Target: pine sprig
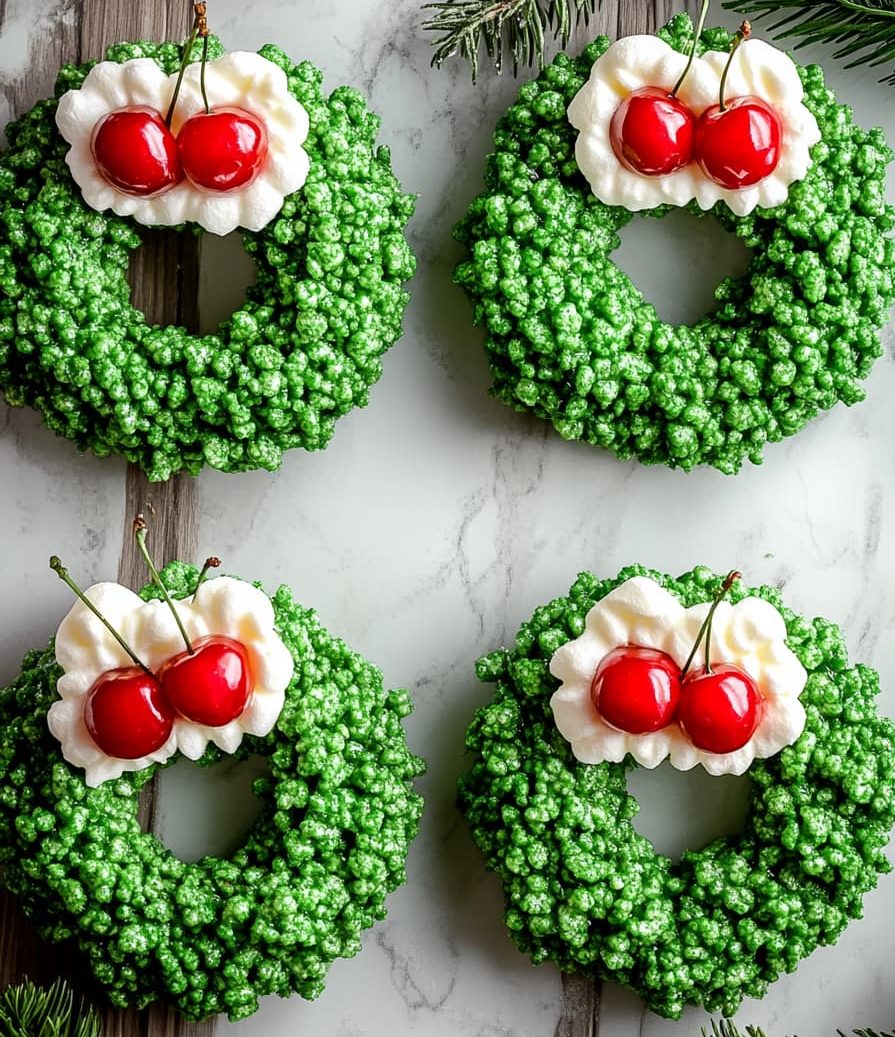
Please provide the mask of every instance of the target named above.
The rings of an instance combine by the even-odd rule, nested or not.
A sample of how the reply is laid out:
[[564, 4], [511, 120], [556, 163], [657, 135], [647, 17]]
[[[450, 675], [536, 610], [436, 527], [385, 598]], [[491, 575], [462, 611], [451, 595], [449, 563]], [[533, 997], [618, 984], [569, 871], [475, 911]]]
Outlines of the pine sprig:
[[[815, 2], [800, 0], [726, 0], [723, 6], [754, 18], [771, 17], [775, 19], [769, 27], [771, 32], [780, 31], [780, 36], [800, 38], [802, 44], [841, 44], [834, 53], [835, 58], [851, 58], [847, 68], [863, 65], [876, 66], [895, 63], [895, 0], [822, 0]], [[883, 81], [895, 86], [895, 70], [884, 77]]]
[[719, 1021], [712, 1020], [710, 1034], [704, 1026], [701, 1031], [702, 1037], [745, 1037], [766, 1037], [762, 1029], [751, 1025], [745, 1026], [745, 1031], [741, 1031], [735, 1022], [730, 1019], [723, 1019]]
[[[599, 0], [441, 0], [423, 5], [436, 13], [423, 25], [424, 30], [437, 33], [432, 64], [439, 68], [448, 58], [458, 55], [470, 63], [474, 81], [477, 75], [482, 48], [499, 74], [509, 54], [515, 75], [521, 65], [544, 64], [545, 39], [550, 32], [566, 47], [575, 24], [588, 22], [599, 6]], [[851, 59], [846, 68], [895, 64], [895, 0], [725, 0], [723, 6], [754, 18], [774, 18], [769, 31], [801, 40], [800, 44], [838, 44], [833, 57]], [[895, 69], [882, 80], [895, 86]]]
[[[748, 1025], [742, 1031], [732, 1019], [723, 1019], [719, 1021], [712, 1020], [710, 1032], [704, 1026], [701, 1031], [702, 1037], [766, 1037], [765, 1032], [759, 1027]], [[850, 1032], [857, 1037], [895, 1037], [895, 1033], [886, 1031], [878, 1032], [871, 1029], [855, 1029]], [[838, 1030], [839, 1037], [847, 1037], [844, 1031]]]
[[63, 981], [57, 980], [49, 989], [38, 986], [29, 981], [6, 988], [0, 996], [0, 1037], [100, 1037], [101, 1022], [95, 1010], [81, 1003], [76, 1006], [72, 991]]
[[514, 75], [521, 65], [544, 64], [544, 50], [546, 35], [549, 31], [566, 47], [574, 25], [582, 22], [586, 25], [599, 4], [599, 0], [444, 0], [440, 2], [424, 4], [424, 8], [437, 12], [423, 26], [424, 30], [438, 33], [432, 64], [438, 68], [450, 57], [458, 55], [470, 62], [473, 80], [477, 77], [479, 54], [482, 46], [497, 72], [501, 73], [507, 53], [511, 56]]

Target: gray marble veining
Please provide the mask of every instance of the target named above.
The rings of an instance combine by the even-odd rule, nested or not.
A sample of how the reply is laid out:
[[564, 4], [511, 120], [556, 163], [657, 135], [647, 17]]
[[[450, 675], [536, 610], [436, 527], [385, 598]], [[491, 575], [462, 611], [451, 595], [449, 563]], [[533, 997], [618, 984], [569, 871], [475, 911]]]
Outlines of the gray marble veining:
[[[736, 565], [753, 581], [779, 585], [794, 608], [841, 622], [853, 655], [881, 669], [885, 711], [895, 716], [895, 407], [895, 357], [891, 340], [867, 384], [868, 402], [851, 409], [837, 408], [732, 480], [709, 470], [688, 475], [626, 463], [581, 445], [564, 442], [538, 422], [513, 413], [487, 396], [488, 372], [468, 305], [450, 277], [458, 252], [449, 230], [478, 188], [494, 122], [519, 88], [512, 78], [483, 74], [474, 88], [460, 63], [433, 72], [416, 0], [291, 0], [214, 0], [210, 24], [232, 48], [254, 48], [269, 40], [322, 66], [328, 88], [347, 81], [362, 88], [380, 114], [398, 177], [420, 197], [410, 236], [420, 264], [402, 340], [389, 355], [369, 407], [341, 421], [330, 449], [318, 455], [291, 453], [279, 474], [202, 475], [200, 554], [220, 553], [230, 569], [273, 585], [286, 581], [329, 627], [381, 666], [389, 683], [411, 687], [418, 707], [407, 725], [412, 746], [428, 759], [425, 820], [408, 865], [409, 883], [389, 900], [389, 918], [367, 934], [361, 956], [334, 966], [326, 992], [317, 1002], [268, 1000], [254, 1018], [219, 1030], [243, 1037], [386, 1037], [548, 1037], [559, 1015], [560, 977], [553, 967], [532, 968], [505, 937], [498, 883], [487, 873], [453, 804], [455, 780], [465, 767], [462, 736], [474, 709], [490, 695], [472, 676], [475, 656], [507, 642], [535, 606], [566, 590], [581, 568], [609, 574], [635, 559], [675, 573], [702, 562], [720, 569]], [[7, 487], [0, 523], [7, 554], [0, 678], [12, 676], [26, 647], [45, 642], [67, 605], [66, 591], [45, 568], [49, 553], [61, 553], [84, 580], [114, 577], [122, 527], [123, 463], [79, 456], [27, 412], [0, 412], [0, 467]], [[866, 913], [834, 948], [821, 949], [759, 1003], [744, 1006], [739, 1018], [780, 1032], [831, 1033], [834, 1026], [895, 1026], [895, 995], [888, 980], [895, 947], [895, 878], [890, 877], [866, 900]], [[704, 1013], [691, 1011], [677, 1024], [645, 1013], [635, 995], [606, 986], [601, 1029], [602, 1037], [685, 1037], [707, 1022]], [[37, 0], [8, 0], [0, 53], [2, 97], [19, 97], [40, 32]], [[826, 54], [822, 56], [831, 86], [865, 124], [883, 124], [895, 140], [892, 88], [877, 85], [873, 71], [845, 71]], [[685, 802], [682, 791], [675, 810], [698, 812], [705, 804]], [[664, 225], [651, 221], [651, 233], [661, 242]], [[643, 264], [655, 250], [642, 243]]]

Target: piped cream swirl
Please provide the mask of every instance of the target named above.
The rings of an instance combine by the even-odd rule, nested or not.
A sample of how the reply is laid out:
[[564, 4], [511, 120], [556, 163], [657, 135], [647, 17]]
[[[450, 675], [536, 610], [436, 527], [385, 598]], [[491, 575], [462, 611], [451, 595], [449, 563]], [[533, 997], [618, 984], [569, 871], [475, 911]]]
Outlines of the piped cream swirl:
[[[294, 667], [291, 655], [275, 629], [275, 615], [269, 598], [252, 584], [225, 575], [203, 583], [194, 597], [174, 603], [191, 642], [210, 635], [224, 635], [241, 643], [247, 650], [254, 688], [246, 709], [238, 718], [221, 727], [204, 726], [178, 716], [168, 741], [151, 755], [129, 761], [108, 756], [99, 749], [85, 725], [84, 709], [88, 694], [98, 678], [111, 669], [134, 666], [133, 661], [97, 617], [78, 600], [59, 626], [55, 641], [56, 660], [64, 672], [56, 684], [60, 699], [51, 705], [47, 718], [51, 733], [60, 741], [64, 758], [74, 766], [85, 769], [87, 785], [93, 787], [129, 771], [141, 770], [153, 763], [163, 763], [178, 751], [191, 759], [199, 759], [211, 741], [227, 754], [236, 751], [245, 733], [262, 737], [272, 730], [282, 710]], [[94, 585], [85, 593], [148, 668], [155, 673], [164, 662], [184, 651], [184, 642], [169, 607], [161, 601], [145, 602], [126, 587], [109, 582]]]
[[[687, 738], [676, 722], [652, 734], [631, 735], [611, 727], [602, 720], [591, 700], [591, 683], [599, 663], [614, 648], [628, 644], [659, 649], [683, 666], [710, 607], [708, 602], [685, 609], [677, 599], [652, 579], [638, 576], [624, 582], [598, 602], [588, 613], [583, 634], [557, 649], [550, 661], [550, 672], [562, 682], [550, 703], [559, 732], [571, 743], [573, 755], [584, 763], [621, 762], [628, 752], [642, 765], [652, 769], [669, 756], [674, 767], [685, 771], [700, 763], [710, 775], [745, 773], [755, 758], [768, 758], [795, 741], [805, 727], [805, 714], [799, 698], [807, 679], [806, 671], [786, 643], [786, 626], [780, 613], [764, 599], [748, 596], [734, 605], [724, 601], [717, 607], [712, 626], [711, 661], [731, 663], [743, 669], [756, 681], [763, 699], [762, 717], [750, 741], [733, 753], [715, 754], [698, 749]], [[704, 642], [695, 656], [694, 665], [704, 664]]]
[[[579, 132], [575, 149], [577, 163], [596, 197], [605, 203], [639, 211], [665, 204], [683, 206], [694, 199], [703, 210], [723, 200], [736, 215], [746, 215], [759, 206], [769, 209], [786, 201], [790, 184], [805, 177], [811, 163], [810, 148], [821, 139], [816, 119], [803, 103], [804, 91], [794, 62], [785, 53], [762, 40], [750, 39], [742, 44], [733, 58], [726, 86], [726, 98], [754, 95], [769, 103], [779, 114], [783, 129], [781, 156], [775, 171], [759, 183], [733, 191], [709, 180], [695, 161], [675, 173], [660, 177], [644, 176], [629, 169], [615, 156], [610, 137], [610, 121], [619, 104], [633, 91], [649, 85], [672, 91], [688, 59], [655, 35], [635, 35], [616, 41], [594, 64], [588, 81], [575, 96], [568, 108], [568, 119]], [[698, 116], [718, 102], [721, 76], [728, 54], [710, 50], [695, 60], [677, 96]]]
[[[212, 108], [238, 107], [257, 117], [267, 129], [268, 155], [258, 176], [244, 188], [222, 193], [202, 190], [185, 179], [170, 189], [153, 197], [138, 197], [119, 190], [101, 176], [91, 149], [92, 134], [99, 121], [112, 111], [131, 106], [148, 106], [165, 115], [172, 96], [177, 75], [166, 75], [152, 58], [135, 58], [122, 63], [102, 61], [89, 72], [80, 88], [68, 91], [60, 98], [55, 121], [62, 135], [71, 147], [65, 158], [87, 204], [100, 212], [108, 209], [147, 225], [176, 226], [190, 221], [212, 233], [223, 236], [239, 227], [255, 232], [263, 228], [281, 209], [285, 197], [299, 189], [306, 181], [310, 163], [303, 146], [310, 128], [307, 112], [290, 92], [284, 70], [255, 52], [232, 52], [206, 64], [206, 89]], [[175, 135], [187, 119], [205, 110], [201, 94], [199, 62], [188, 65], [170, 128]]]

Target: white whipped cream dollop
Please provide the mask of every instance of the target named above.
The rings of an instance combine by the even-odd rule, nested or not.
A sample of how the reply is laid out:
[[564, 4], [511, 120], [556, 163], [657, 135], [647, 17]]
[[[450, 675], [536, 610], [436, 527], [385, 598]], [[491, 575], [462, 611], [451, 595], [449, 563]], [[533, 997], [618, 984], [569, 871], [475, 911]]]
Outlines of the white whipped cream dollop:
[[[60, 98], [55, 121], [64, 139], [72, 145], [65, 158], [87, 204], [99, 211], [111, 209], [120, 216], [131, 216], [141, 224], [172, 226], [194, 221], [213, 234], [224, 235], [239, 227], [258, 232], [281, 210], [284, 198], [299, 189], [307, 179], [310, 159], [302, 146], [309, 132], [308, 113], [289, 91], [284, 70], [255, 52], [230, 52], [206, 65], [206, 88], [211, 108], [237, 107], [247, 111], [264, 124], [268, 138], [268, 155], [257, 177], [245, 187], [225, 193], [201, 190], [185, 178], [161, 195], [143, 198], [120, 191], [101, 176], [90, 146], [96, 124], [111, 111], [134, 105], [150, 106], [164, 116], [171, 101], [177, 76], [165, 74], [151, 58], [137, 58], [120, 63], [105, 61], [94, 66], [80, 88], [68, 91]], [[200, 63], [194, 62], [187, 67], [170, 128], [176, 137], [185, 120], [205, 110], [200, 89]]]
[[[772, 173], [757, 184], [730, 190], [709, 179], [695, 161], [677, 172], [660, 177], [642, 175], [627, 168], [616, 156], [610, 138], [610, 123], [616, 108], [632, 92], [648, 85], [672, 91], [685, 67], [688, 58], [653, 35], [634, 35], [615, 42], [594, 64], [588, 81], [578, 92], [567, 109], [569, 121], [579, 131], [575, 157], [594, 194], [604, 203], [638, 211], [668, 204], [683, 206], [695, 199], [701, 208], [706, 210], [723, 200], [736, 215], [745, 216], [759, 206], [769, 208], [785, 203], [790, 185], [805, 176], [811, 164], [810, 149], [821, 137], [816, 119], [803, 103], [804, 92], [796, 66], [788, 55], [758, 38], [744, 41], [733, 58], [725, 90], [726, 99], [752, 94], [771, 104], [780, 117], [783, 131], [780, 161]], [[718, 103], [721, 77], [728, 53], [709, 50], [695, 60], [677, 96], [699, 117], [707, 108]]]
[[[153, 763], [163, 763], [178, 751], [192, 760], [200, 758], [211, 741], [227, 754], [236, 750], [245, 734], [264, 736], [272, 730], [282, 710], [294, 667], [292, 656], [274, 628], [275, 616], [269, 597], [250, 583], [224, 576], [204, 582], [194, 597], [174, 602], [191, 642], [209, 635], [227, 636], [242, 644], [247, 651], [253, 684], [253, 693], [242, 715], [222, 727], [205, 726], [179, 717], [175, 719], [171, 735], [162, 747], [147, 757], [130, 760], [109, 757], [98, 748], [85, 725], [84, 712], [88, 693], [98, 678], [110, 670], [135, 664], [99, 619], [81, 601], [77, 601], [59, 627], [55, 640], [56, 660], [65, 672], [56, 684], [60, 698], [48, 709], [48, 729], [61, 742], [63, 756], [69, 763], [86, 771], [86, 784], [92, 788], [123, 773], [141, 770]], [[145, 602], [125, 586], [109, 582], [93, 585], [85, 594], [149, 669], [156, 673], [163, 663], [186, 650], [171, 609], [162, 601]]]
[[[756, 758], [768, 758], [797, 739], [805, 726], [805, 713], [799, 698], [807, 679], [807, 672], [786, 643], [786, 626], [780, 613], [764, 599], [748, 596], [734, 605], [721, 601], [712, 621], [711, 661], [739, 666], [755, 680], [763, 699], [761, 719], [749, 742], [733, 753], [715, 754], [696, 748], [676, 722], [652, 734], [630, 734], [608, 726], [600, 717], [591, 699], [591, 684], [599, 663], [612, 649], [629, 644], [660, 650], [671, 656], [680, 667], [684, 665], [711, 604], [704, 603], [684, 609], [679, 600], [650, 578], [640, 576], [627, 580], [600, 600], [588, 613], [583, 634], [557, 649], [550, 661], [550, 672], [563, 682], [549, 702], [559, 731], [571, 744], [573, 755], [583, 763], [621, 762], [629, 752], [639, 764], [652, 769], [669, 756], [673, 766], [685, 771], [700, 763], [710, 775], [743, 774]], [[694, 659], [693, 666], [704, 665], [704, 641]]]

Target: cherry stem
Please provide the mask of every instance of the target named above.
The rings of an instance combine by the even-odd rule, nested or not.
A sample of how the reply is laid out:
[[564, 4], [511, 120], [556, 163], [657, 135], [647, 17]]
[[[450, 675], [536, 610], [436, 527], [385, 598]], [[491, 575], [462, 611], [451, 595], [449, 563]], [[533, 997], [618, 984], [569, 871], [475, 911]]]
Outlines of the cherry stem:
[[703, 0], [701, 11], [695, 28], [693, 41], [686, 65], [681, 75], [670, 94], [671, 97], [675, 97], [682, 86], [691, 69], [696, 56], [696, 52], [705, 23], [710, 4], [710, 0]]
[[221, 558], [214, 556], [207, 558], [199, 575], [193, 595], [194, 599], [198, 590], [205, 580], [209, 569], [221, 567]]
[[208, 29], [206, 15], [206, 4], [202, 2], [193, 2], [194, 18], [191, 34], [184, 47], [177, 78], [172, 96], [165, 118], [165, 125], [170, 128], [185, 73], [194, 44], [200, 36], [203, 40], [203, 46], [200, 71], [200, 86], [206, 114], [210, 111], [205, 88], [205, 67], [207, 62], [208, 44]]
[[728, 58], [721, 76], [719, 90], [719, 112], [723, 112], [726, 110], [725, 103], [725, 89], [729, 71], [731, 67], [734, 56], [742, 43], [751, 37], [751, 24], [748, 20], [744, 20], [733, 40]]
[[154, 582], [161, 592], [164, 600], [172, 613], [189, 654], [194, 654], [194, 650], [180, 616], [170, 595], [150, 555], [145, 542], [148, 528], [144, 518], [142, 514], [138, 514], [134, 519], [133, 528], [136, 542]]
[[49, 559], [49, 566], [57, 575], [73, 592], [78, 599], [98, 618], [136, 665], [151, 677], [152, 673], [140, 659], [123, 638], [112, 626], [71, 577], [68, 571], [63, 565], [59, 557], [54, 555]]
[[193, 30], [184, 48], [181, 64], [178, 72], [178, 76], [167, 112], [165, 118], [165, 125], [170, 128], [186, 68], [189, 62], [189, 57], [198, 35], [198, 27], [194, 25]]
[[718, 592], [714, 597], [709, 611], [700, 627], [690, 653], [681, 672], [681, 679], [685, 677], [693, 661], [704, 636], [706, 640], [705, 657], [705, 673], [711, 673], [709, 656], [710, 650], [712, 622], [716, 609], [736, 581], [741, 578], [741, 573], [732, 569], [725, 578]]
[[206, 70], [208, 51], [208, 33], [206, 28], [203, 38], [203, 45], [200, 70], [200, 88], [206, 114], [210, 114], [210, 108], [206, 90]]

